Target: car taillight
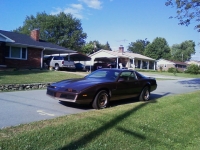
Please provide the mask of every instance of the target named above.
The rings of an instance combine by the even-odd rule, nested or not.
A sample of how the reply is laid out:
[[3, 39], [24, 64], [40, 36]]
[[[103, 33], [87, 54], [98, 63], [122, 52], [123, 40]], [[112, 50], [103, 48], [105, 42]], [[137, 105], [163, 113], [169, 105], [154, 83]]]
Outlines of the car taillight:
[[64, 61], [62, 61], [62, 64], [64, 64]]

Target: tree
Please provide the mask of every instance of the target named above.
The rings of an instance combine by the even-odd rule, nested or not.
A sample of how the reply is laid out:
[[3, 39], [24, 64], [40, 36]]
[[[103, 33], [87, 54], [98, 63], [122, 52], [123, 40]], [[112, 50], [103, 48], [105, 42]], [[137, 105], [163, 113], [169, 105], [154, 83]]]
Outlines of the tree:
[[147, 39], [144, 40], [138, 40], [135, 42], [131, 42], [128, 47], [128, 51], [130, 51], [134, 53], [142, 54], [143, 56], [146, 46], [151, 42], [147, 41]]
[[[111, 50], [111, 48], [108, 42], [105, 44], [106, 45], [100, 43], [99, 41], [95, 40], [93, 41], [91, 41], [83, 46], [82, 49], [83, 51], [87, 51], [91, 53], [89, 54], [91, 54], [102, 49], [107, 50]], [[87, 49], [89, 50], [86, 50]]]
[[31, 16], [27, 16], [22, 27], [20, 27], [13, 31], [29, 35], [30, 35], [31, 30], [36, 29], [36, 28], [40, 30], [40, 38], [43, 40], [68, 48], [79, 51], [81, 47], [81, 46], [85, 44], [85, 40], [87, 36], [87, 34], [83, 32], [83, 29], [82, 29], [80, 20], [73, 18], [71, 14], [66, 14], [62, 12], [60, 14], [56, 15], [48, 15], [44, 12], [42, 13], [37, 13], [36, 17], [35, 18], [32, 14]]
[[[177, 9], [177, 16], [174, 16], [179, 20], [179, 24], [181, 25], [185, 25], [188, 26], [191, 22], [191, 20], [196, 20], [194, 21], [199, 22], [200, 20], [200, 0], [176, 0], [174, 3], [174, 0], [166, 0], [168, 1], [164, 4], [167, 6], [172, 6], [176, 5]], [[198, 24], [195, 26], [195, 30], [196, 28], [199, 33], [200, 31], [200, 24]], [[169, 17], [172, 18], [173, 18], [173, 17]]]
[[172, 45], [171, 52], [172, 56], [172, 60], [180, 61], [184, 61], [183, 62], [191, 59], [191, 55], [194, 54], [195, 54], [195, 42], [191, 41], [193, 40], [187, 40], [189, 41], [185, 41], [180, 44], [176, 44]]
[[170, 53], [170, 47], [168, 45], [167, 40], [166, 42], [165, 38], [157, 37], [158, 38], [154, 39], [152, 43], [148, 44], [146, 48], [145, 49], [145, 50], [144, 54], [149, 57], [153, 58], [157, 60], [162, 58], [165, 59], [170, 59], [171, 54]]
[[102, 49], [111, 51], [112, 50], [108, 42], [104, 45], [102, 43], [101, 46]]
[[94, 50], [94, 44], [90, 43], [86, 43], [83, 47], [82, 45], [81, 52], [87, 55], [92, 54]]

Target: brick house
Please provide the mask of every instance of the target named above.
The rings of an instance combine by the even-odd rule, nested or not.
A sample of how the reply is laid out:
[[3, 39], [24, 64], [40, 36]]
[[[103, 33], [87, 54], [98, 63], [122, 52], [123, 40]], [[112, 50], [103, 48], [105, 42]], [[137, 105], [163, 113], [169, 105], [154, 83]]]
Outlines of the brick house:
[[73, 53], [77, 51], [70, 50], [66, 48], [45, 41], [40, 39], [39, 36], [40, 35], [39, 30], [35, 29], [37, 30], [32, 30], [30, 36], [14, 32], [0, 30], [0, 69], [1, 67], [14, 68], [42, 68], [43, 66], [43, 57], [45, 54], [62, 53]]
[[159, 59], [158, 61], [157, 59], [157, 70], [160, 70], [161, 67], [163, 71], [168, 71], [169, 68], [176, 68], [180, 71], [182, 72], [185, 71], [186, 67], [187, 69], [187, 64], [185, 62], [175, 61], [167, 60], [163, 59]]

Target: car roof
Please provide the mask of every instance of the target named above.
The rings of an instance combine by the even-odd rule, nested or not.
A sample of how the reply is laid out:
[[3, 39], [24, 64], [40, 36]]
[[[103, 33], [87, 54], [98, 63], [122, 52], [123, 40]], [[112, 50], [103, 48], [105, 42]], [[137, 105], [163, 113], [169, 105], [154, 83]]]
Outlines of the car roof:
[[105, 71], [109, 70], [116, 71], [122, 71], [120, 72], [127, 71], [133, 71], [135, 70], [123, 69], [111, 68], [104, 68], [100, 69], [97, 70], [107, 70]]

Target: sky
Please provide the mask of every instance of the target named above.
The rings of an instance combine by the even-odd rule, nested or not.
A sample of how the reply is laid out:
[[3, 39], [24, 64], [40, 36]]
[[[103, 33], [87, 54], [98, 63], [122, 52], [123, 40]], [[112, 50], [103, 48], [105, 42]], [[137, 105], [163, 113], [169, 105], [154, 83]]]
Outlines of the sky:
[[200, 60], [200, 47], [198, 44], [200, 41], [200, 34], [194, 28], [196, 22], [192, 21], [188, 27], [184, 26], [178, 25], [179, 21], [176, 19], [169, 19], [170, 16], [176, 16], [176, 8], [172, 8], [171, 6], [165, 6], [166, 0], [33, 0], [0, 0], [0, 7], [1, 5], [0, 14], [0, 30], [10, 31], [22, 26], [27, 16], [33, 15], [34, 17], [38, 13], [46, 12], [48, 14], [55, 15], [61, 12], [70, 13], [76, 18], [80, 20], [83, 28], [83, 32], [87, 33], [87, 37], [86, 42], [97, 40], [102, 44], [106, 44], [108, 42], [113, 50], [118, 50], [119, 46], [123, 45], [126, 50], [131, 42], [134, 42], [139, 39], [144, 40], [146, 39], [151, 42], [157, 37], [165, 38], [170, 47], [174, 44], [180, 44], [187, 40], [193, 40], [197, 46], [195, 48], [196, 54], [191, 56], [193, 60]]

